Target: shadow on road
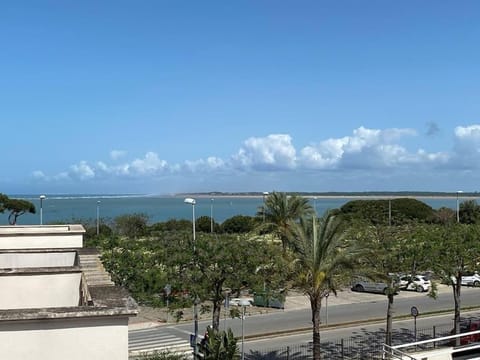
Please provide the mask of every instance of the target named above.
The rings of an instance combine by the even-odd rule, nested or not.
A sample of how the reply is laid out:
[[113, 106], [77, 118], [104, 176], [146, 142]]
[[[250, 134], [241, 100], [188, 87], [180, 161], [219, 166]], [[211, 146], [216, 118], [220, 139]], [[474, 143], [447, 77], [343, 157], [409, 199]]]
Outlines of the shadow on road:
[[[378, 359], [382, 359], [382, 349], [385, 342], [386, 335], [384, 327], [373, 330], [369, 330], [365, 328], [361, 329], [353, 332], [351, 337], [321, 343], [322, 358], [334, 360], [353, 359], [363, 359], [367, 360]], [[312, 359], [312, 343], [289, 346], [276, 349], [258, 350], [245, 354], [245, 359], [250, 360], [287, 360]], [[416, 334], [411, 328], [399, 328], [394, 330], [392, 336], [392, 344], [397, 345], [447, 336], [451, 334], [452, 327], [452, 323], [448, 323], [434, 326], [430, 328], [417, 329]], [[468, 324], [474, 321], [480, 321], [480, 317], [461, 318], [462, 328], [468, 328]], [[429, 345], [418, 346], [413, 350], [427, 350], [432, 348], [434, 344], [427, 344]], [[442, 344], [436, 343], [435, 346], [442, 346]]]

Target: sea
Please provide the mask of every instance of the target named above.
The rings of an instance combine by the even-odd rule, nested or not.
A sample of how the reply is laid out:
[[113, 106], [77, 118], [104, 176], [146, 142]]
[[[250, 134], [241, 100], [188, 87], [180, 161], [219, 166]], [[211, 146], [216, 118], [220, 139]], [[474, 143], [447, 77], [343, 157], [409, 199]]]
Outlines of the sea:
[[[107, 222], [120, 215], [145, 214], [150, 224], [166, 221], [172, 219], [186, 219], [191, 220], [193, 216], [197, 218], [201, 216], [212, 216], [217, 223], [221, 223], [225, 220], [236, 215], [243, 215], [254, 216], [263, 203], [263, 196], [222, 196], [214, 197], [202, 195], [194, 196], [196, 203], [194, 210], [190, 204], [184, 203], [185, 196], [125, 195], [100, 195], [96, 194], [78, 195], [53, 195], [45, 194], [46, 198], [40, 203], [39, 195], [9, 195], [10, 198], [20, 198], [32, 202], [36, 208], [36, 214], [27, 213], [19, 217], [17, 221], [17, 225], [31, 225], [40, 223], [40, 213], [42, 213], [43, 224], [64, 222], [77, 223], [81, 220], [96, 222], [97, 215], [102, 221]], [[314, 197], [308, 198], [320, 216], [327, 210], [338, 208], [353, 198], [350, 197]], [[455, 197], [446, 197], [432, 198], [416, 198], [436, 209], [443, 207], [456, 209], [457, 201]], [[4, 212], [0, 217], [0, 225], [8, 225], [8, 212]]]

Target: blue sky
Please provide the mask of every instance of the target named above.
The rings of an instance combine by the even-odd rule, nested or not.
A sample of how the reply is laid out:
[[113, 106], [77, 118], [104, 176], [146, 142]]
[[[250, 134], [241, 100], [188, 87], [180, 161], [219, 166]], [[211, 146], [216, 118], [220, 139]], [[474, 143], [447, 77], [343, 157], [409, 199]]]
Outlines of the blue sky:
[[0, 14], [0, 113], [2, 126], [0, 191], [7, 194], [30, 193], [134, 193], [165, 194], [201, 191], [392, 191], [407, 190], [430, 191], [478, 191], [480, 182], [480, 46], [479, 1], [318, 1], [165, 1], [64, 1], [20, 1], [2, 3]]

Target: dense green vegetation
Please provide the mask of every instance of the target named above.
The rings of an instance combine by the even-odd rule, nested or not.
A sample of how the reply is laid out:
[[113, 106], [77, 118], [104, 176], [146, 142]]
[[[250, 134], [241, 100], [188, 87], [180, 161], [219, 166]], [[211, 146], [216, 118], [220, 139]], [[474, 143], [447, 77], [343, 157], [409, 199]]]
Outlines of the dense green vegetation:
[[[97, 246], [101, 251], [105, 265], [116, 283], [126, 287], [140, 303], [164, 307], [168, 298], [171, 311], [177, 311], [176, 318], [181, 319], [181, 308], [191, 305], [196, 298], [202, 305], [202, 310], [212, 313], [213, 339], [226, 339], [218, 330], [220, 309], [227, 293], [235, 297], [245, 292], [260, 292], [269, 294], [294, 288], [304, 292], [311, 300], [314, 359], [320, 359], [320, 309], [325, 296], [349, 285], [353, 276], [360, 276], [387, 283], [386, 343], [390, 341], [395, 295], [398, 291], [398, 284], [392, 274], [417, 274], [427, 271], [433, 272], [437, 280], [451, 285], [455, 309], [454, 330], [459, 331], [461, 295], [459, 285], [462, 274], [476, 269], [480, 259], [480, 207], [471, 199], [460, 204], [457, 224], [457, 212], [444, 208], [435, 210], [418, 200], [407, 198], [384, 200], [354, 200], [318, 218], [306, 199], [295, 194], [273, 193], [268, 195], [255, 217], [235, 216], [220, 224], [207, 217], [197, 218], [195, 243], [192, 237], [192, 222], [187, 220], [175, 220], [149, 225], [147, 217], [141, 214], [126, 215], [108, 222], [102, 219], [99, 236], [91, 229], [96, 225], [85, 223], [87, 246]], [[164, 290], [167, 283], [172, 290], [168, 297]], [[429, 295], [435, 297], [437, 288], [433, 286]]]

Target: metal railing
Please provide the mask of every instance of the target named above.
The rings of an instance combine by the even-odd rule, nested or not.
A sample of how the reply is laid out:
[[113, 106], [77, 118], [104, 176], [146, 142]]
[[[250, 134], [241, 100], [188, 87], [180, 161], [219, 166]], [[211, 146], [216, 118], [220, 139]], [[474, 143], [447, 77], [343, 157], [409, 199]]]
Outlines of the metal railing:
[[[362, 333], [351, 337], [321, 342], [321, 351], [322, 359], [337, 360], [355, 359], [364, 360], [384, 359], [384, 344], [385, 334], [384, 330], [380, 329], [376, 331], [370, 331], [362, 330]], [[440, 337], [444, 340], [445, 336], [450, 334], [451, 326], [449, 323], [444, 325], [434, 326], [430, 328], [418, 329], [416, 333], [408, 329], [396, 329], [392, 334], [392, 348], [399, 345], [419, 341], [417, 345], [417, 349], [422, 350], [432, 349], [439, 346], [445, 345], [445, 340], [431, 343], [424, 341]], [[299, 344], [282, 347], [248, 351], [245, 355], [245, 360], [290, 360], [313, 359], [312, 343], [306, 344]], [[406, 351], [396, 349], [396, 354], [403, 353], [407, 353]]]

